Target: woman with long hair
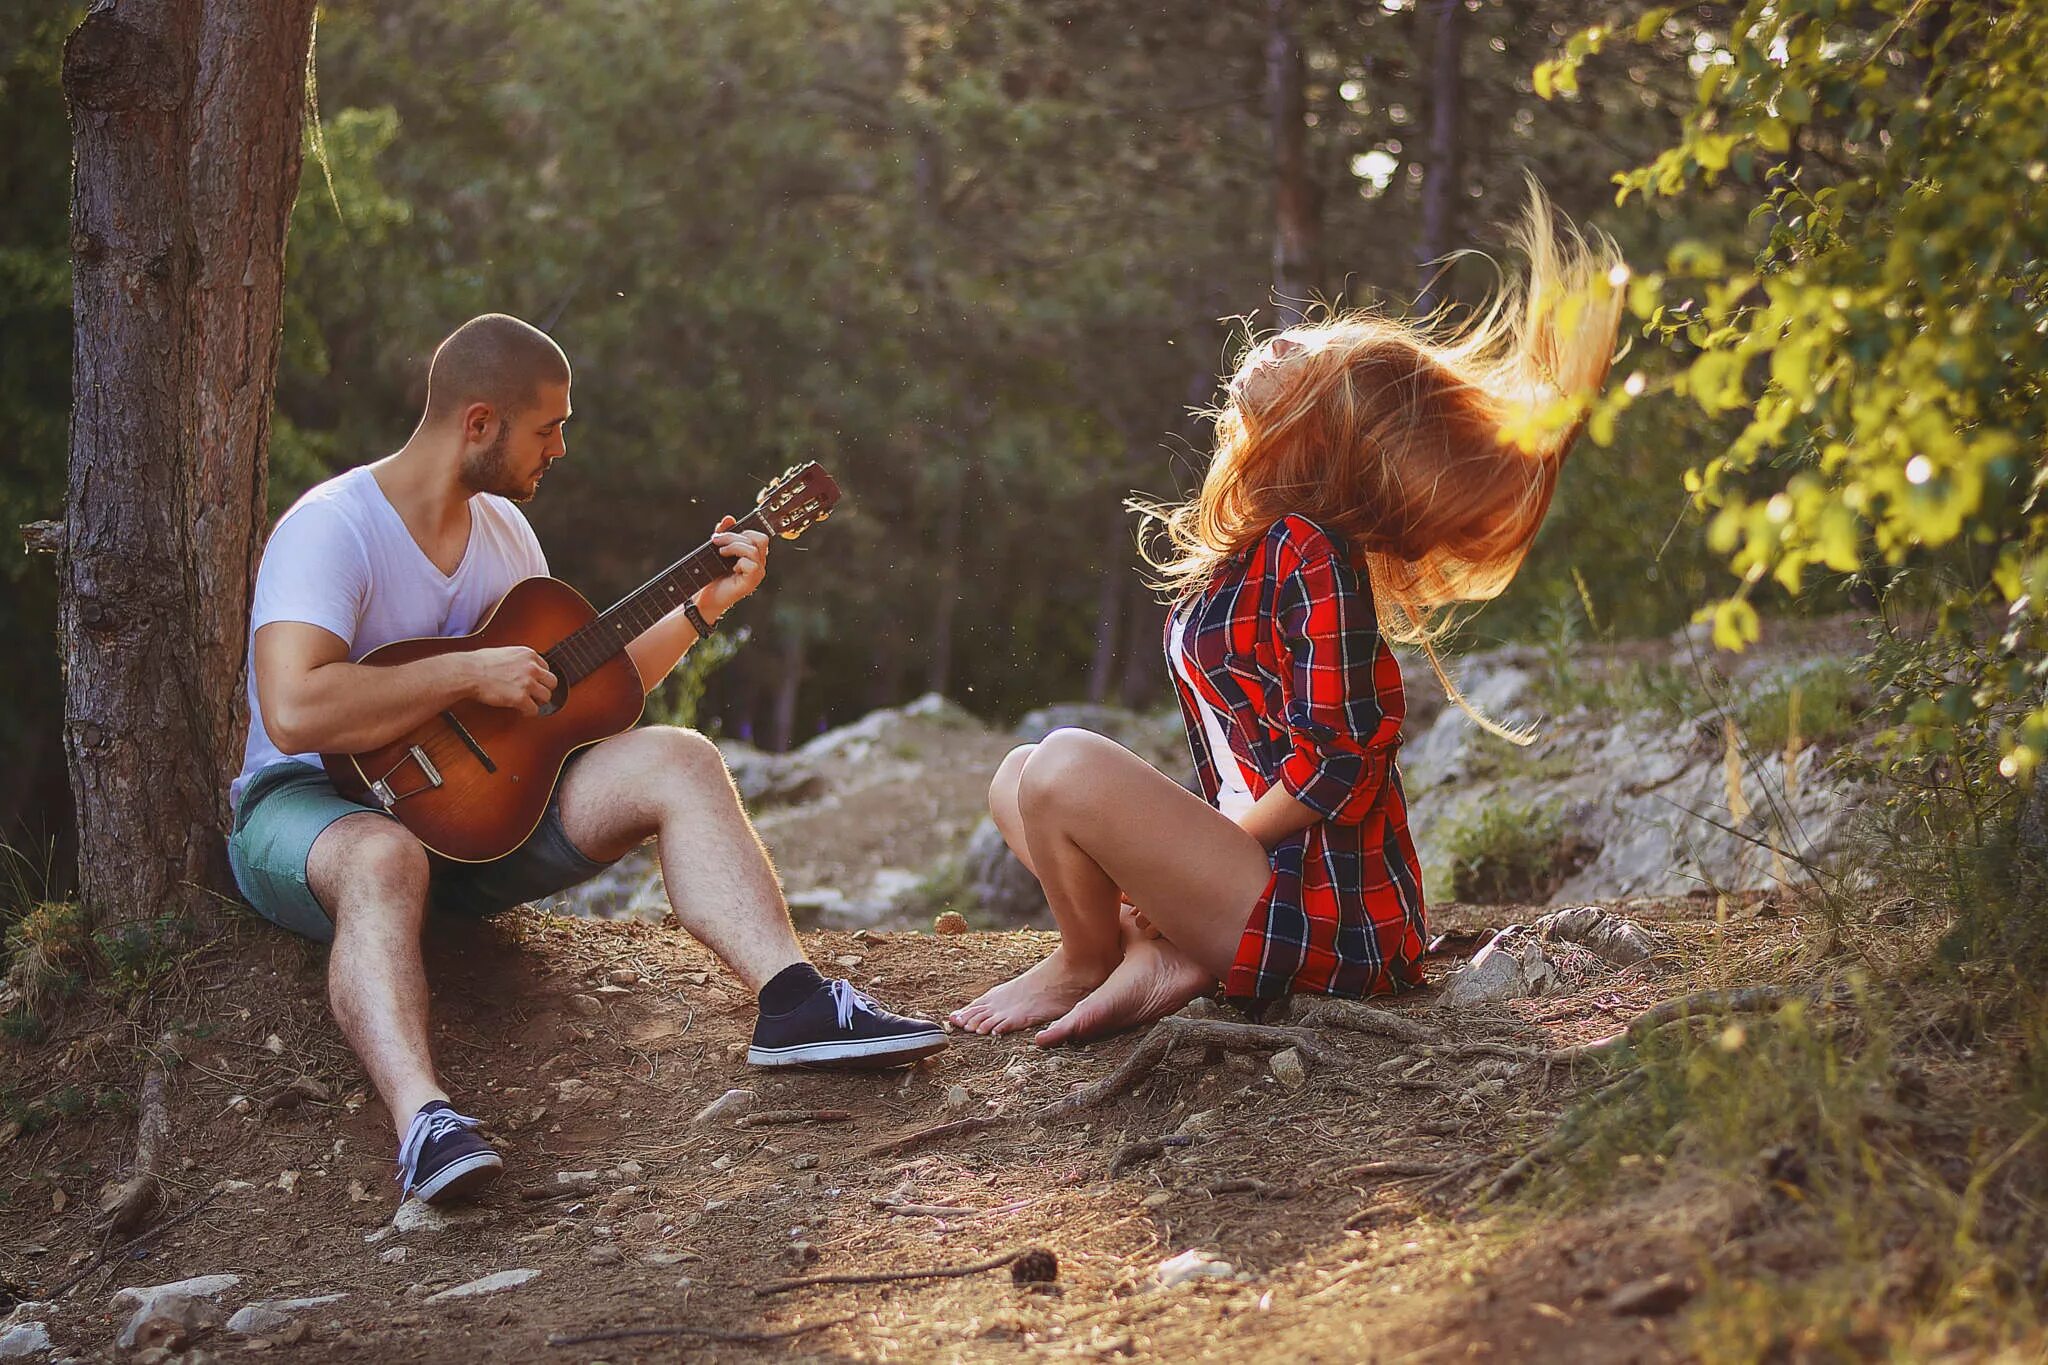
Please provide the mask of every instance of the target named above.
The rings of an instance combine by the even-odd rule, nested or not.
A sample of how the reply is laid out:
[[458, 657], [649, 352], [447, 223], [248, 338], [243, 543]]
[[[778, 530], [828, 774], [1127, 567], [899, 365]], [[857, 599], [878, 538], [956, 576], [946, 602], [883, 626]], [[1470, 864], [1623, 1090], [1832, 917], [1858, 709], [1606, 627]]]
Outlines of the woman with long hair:
[[1174, 508], [1149, 508], [1165, 544], [1151, 560], [1172, 602], [1165, 645], [1203, 795], [1196, 796], [1104, 736], [1065, 728], [1010, 753], [991, 782], [990, 809], [1010, 848], [1042, 884], [1062, 939], [1050, 957], [953, 1013], [955, 1024], [978, 1033], [1006, 1033], [1046, 1023], [1034, 1041], [1049, 1046], [1152, 1020], [1221, 984], [1230, 998], [1266, 1000], [1299, 991], [1358, 997], [1420, 982], [1424, 900], [1396, 758], [1405, 705], [1392, 641], [1418, 645], [1453, 702], [1466, 706], [1434, 651], [1453, 604], [1491, 599], [1512, 580], [1547, 512], [1562, 463], [1611, 364], [1625, 271], [1611, 243], [1556, 232], [1545, 198], [1535, 189], [1518, 237], [1529, 271], [1460, 330], [1356, 312], [1290, 328], [1248, 349], [1235, 370], [1216, 421], [1216, 450], [1198, 496]]

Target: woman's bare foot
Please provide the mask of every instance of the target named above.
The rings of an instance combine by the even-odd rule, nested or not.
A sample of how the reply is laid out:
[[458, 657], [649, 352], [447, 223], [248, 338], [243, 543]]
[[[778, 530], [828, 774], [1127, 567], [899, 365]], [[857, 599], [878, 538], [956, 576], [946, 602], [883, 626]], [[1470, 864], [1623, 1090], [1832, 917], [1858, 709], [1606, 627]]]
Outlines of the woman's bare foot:
[[1049, 1047], [1066, 1041], [1079, 1041], [1163, 1017], [1216, 986], [1215, 979], [1183, 951], [1164, 938], [1140, 937], [1134, 940], [1126, 936], [1124, 957], [1105, 981], [1033, 1038], [1036, 1045]]
[[1075, 963], [1063, 944], [1044, 960], [1014, 978], [994, 987], [949, 1017], [957, 1026], [979, 1034], [1006, 1034], [1061, 1017], [1112, 976], [1109, 966], [1088, 967]]

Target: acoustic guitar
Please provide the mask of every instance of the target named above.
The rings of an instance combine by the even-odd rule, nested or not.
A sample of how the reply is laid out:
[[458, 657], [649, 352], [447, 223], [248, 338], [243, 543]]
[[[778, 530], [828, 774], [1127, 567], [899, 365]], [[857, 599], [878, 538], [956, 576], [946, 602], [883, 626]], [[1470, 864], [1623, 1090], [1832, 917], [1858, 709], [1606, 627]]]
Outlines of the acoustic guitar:
[[[383, 746], [360, 753], [322, 755], [325, 768], [341, 794], [391, 812], [429, 849], [457, 862], [486, 862], [513, 851], [539, 826], [565, 762], [576, 750], [631, 728], [642, 714], [645, 690], [625, 646], [702, 589], [732, 571], [714, 543], [709, 540], [600, 614], [572, 586], [551, 577], [531, 577], [513, 585], [477, 630], [465, 636], [401, 640], [379, 647], [356, 662], [372, 666], [395, 665], [457, 651], [525, 644], [543, 655], [556, 680], [556, 690], [535, 717], [473, 701], [458, 703], [413, 731]], [[791, 469], [761, 493], [754, 509], [729, 530], [760, 531], [791, 540], [827, 517], [841, 498], [837, 483], [815, 462]]]

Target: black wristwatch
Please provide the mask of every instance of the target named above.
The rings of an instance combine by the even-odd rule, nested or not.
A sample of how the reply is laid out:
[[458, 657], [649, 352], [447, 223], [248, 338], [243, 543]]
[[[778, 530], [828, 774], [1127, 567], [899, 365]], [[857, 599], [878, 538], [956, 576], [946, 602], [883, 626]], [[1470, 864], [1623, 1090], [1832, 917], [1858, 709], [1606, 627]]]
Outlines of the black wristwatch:
[[685, 599], [682, 610], [686, 618], [701, 639], [709, 637], [715, 628], [712, 623], [708, 622], [692, 599]]

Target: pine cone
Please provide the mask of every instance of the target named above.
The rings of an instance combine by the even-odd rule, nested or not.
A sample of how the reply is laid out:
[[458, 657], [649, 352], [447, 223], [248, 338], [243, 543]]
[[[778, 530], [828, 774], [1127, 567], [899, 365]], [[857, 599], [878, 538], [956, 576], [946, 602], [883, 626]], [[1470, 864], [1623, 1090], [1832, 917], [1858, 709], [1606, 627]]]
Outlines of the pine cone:
[[1020, 1285], [1055, 1283], [1058, 1273], [1058, 1262], [1053, 1252], [1043, 1248], [1031, 1248], [1016, 1258], [1010, 1266], [1013, 1283]]

